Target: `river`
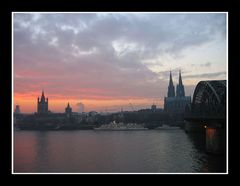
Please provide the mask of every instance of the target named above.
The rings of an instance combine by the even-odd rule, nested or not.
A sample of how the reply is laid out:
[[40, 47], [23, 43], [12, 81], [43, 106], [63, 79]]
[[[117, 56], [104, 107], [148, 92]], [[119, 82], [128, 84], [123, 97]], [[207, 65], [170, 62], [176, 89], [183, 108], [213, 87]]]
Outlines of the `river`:
[[14, 131], [14, 144], [13, 163], [14, 173], [195, 173], [226, 172], [226, 166], [225, 159], [221, 156], [210, 155], [205, 153], [201, 144], [195, 141], [181, 129], [175, 130], [159, 130], [137, 131], [101, 131], [87, 130], [65, 131]]

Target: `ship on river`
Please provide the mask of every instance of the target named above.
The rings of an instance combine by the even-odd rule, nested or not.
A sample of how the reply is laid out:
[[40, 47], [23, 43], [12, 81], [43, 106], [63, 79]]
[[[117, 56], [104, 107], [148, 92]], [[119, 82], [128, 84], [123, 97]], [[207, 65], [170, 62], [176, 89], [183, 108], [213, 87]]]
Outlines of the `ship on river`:
[[149, 130], [146, 128], [142, 125], [134, 123], [128, 123], [126, 124], [122, 122], [118, 123], [117, 123], [114, 121], [108, 124], [104, 124], [97, 128], [94, 128], [94, 130], [98, 130], [111, 131], [132, 131], [145, 130]]
[[154, 129], [157, 130], [177, 130], [181, 128], [178, 126], [172, 126], [164, 124], [163, 125], [156, 128]]

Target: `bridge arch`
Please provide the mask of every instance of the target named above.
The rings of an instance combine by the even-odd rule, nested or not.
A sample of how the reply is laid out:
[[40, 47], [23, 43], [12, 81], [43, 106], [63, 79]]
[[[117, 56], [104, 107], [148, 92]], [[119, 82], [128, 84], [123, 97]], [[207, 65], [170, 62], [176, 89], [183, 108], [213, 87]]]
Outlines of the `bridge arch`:
[[214, 80], [212, 81], [200, 81], [197, 85], [194, 92], [193, 97], [193, 99], [191, 107], [191, 112], [194, 113], [199, 113], [203, 114], [205, 113], [209, 115], [213, 114], [216, 115], [221, 115], [225, 114], [226, 110], [226, 80]]

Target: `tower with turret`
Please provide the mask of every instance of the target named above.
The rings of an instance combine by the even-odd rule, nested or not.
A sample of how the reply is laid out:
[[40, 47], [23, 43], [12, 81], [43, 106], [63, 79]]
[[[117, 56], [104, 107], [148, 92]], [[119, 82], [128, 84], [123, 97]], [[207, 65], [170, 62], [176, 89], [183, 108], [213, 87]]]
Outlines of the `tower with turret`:
[[37, 113], [41, 114], [46, 113], [48, 113], [48, 98], [45, 98], [44, 91], [42, 91], [42, 94], [40, 100], [38, 96], [37, 105]]
[[72, 107], [71, 109], [69, 102], [67, 106], [65, 109], [65, 114], [68, 116], [66, 117], [70, 117], [72, 113]]

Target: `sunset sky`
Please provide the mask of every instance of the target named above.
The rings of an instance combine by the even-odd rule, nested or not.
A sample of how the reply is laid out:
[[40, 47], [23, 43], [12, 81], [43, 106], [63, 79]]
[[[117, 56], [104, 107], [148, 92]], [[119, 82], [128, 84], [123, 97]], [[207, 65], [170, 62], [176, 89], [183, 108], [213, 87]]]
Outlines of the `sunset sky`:
[[37, 97], [41, 95], [42, 89], [49, 100], [49, 109], [53, 112], [63, 112], [69, 101], [74, 112], [79, 110], [79, 103], [83, 103], [85, 112], [93, 110], [100, 112], [110, 111], [131, 110], [130, 102], [134, 109], [149, 108], [154, 102], [158, 108], [162, 108], [164, 98], [167, 94], [167, 88], [169, 80], [169, 73], [171, 69], [175, 88], [178, 81], [178, 71], [181, 70], [186, 96], [193, 95], [194, 89], [197, 83], [202, 80], [226, 79], [227, 70], [226, 33], [226, 13], [104, 13], [13, 13], [13, 29], [14, 105], [20, 105], [21, 112], [31, 113], [36, 112], [37, 102]]

